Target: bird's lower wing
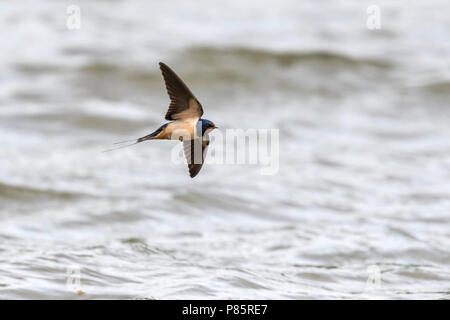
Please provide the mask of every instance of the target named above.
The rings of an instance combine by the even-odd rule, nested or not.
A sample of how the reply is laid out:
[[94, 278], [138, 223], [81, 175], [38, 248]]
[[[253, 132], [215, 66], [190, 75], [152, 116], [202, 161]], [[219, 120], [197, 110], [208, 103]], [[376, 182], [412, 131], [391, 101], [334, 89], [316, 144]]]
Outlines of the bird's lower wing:
[[190, 176], [192, 178], [196, 176], [202, 168], [205, 158], [206, 158], [207, 148], [209, 144], [209, 140], [200, 138], [195, 138], [197, 139], [187, 140], [183, 141], [184, 152], [187, 162], [189, 170]]

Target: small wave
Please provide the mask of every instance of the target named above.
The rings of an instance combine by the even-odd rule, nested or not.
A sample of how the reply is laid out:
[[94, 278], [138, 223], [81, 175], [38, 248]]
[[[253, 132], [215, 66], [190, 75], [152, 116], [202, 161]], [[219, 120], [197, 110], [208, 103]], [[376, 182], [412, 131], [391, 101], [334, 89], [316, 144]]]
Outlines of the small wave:
[[441, 82], [436, 82], [429, 84], [428, 84], [423, 87], [425, 91], [427, 91], [431, 93], [444, 94], [449, 94], [450, 92], [450, 81], [439, 81]]
[[19, 200], [23, 201], [26, 200], [40, 200], [44, 198], [57, 198], [63, 200], [69, 200], [77, 198], [84, 195], [83, 194], [72, 192], [43, 189], [26, 186], [14, 185], [10, 184], [0, 183], [0, 199]]
[[81, 112], [77, 113], [72, 111], [61, 112], [57, 111], [20, 116], [20, 121], [26, 121], [33, 122], [35, 127], [40, 126], [44, 130], [59, 129], [62, 123], [67, 128], [96, 131], [103, 132], [124, 133], [133, 132], [138, 129], [142, 129], [146, 128], [153, 123], [151, 118], [142, 117], [142, 119], [137, 119], [133, 117], [124, 115], [120, 116], [110, 115], [103, 113], [95, 113]]
[[93, 76], [111, 76], [122, 77], [127, 79], [127, 81], [135, 82], [144, 84], [160, 83], [161, 79], [161, 74], [157, 66], [156, 61], [154, 66], [148, 66], [144, 67], [141, 65], [132, 64], [130, 65], [125, 65], [118, 63], [107, 62], [103, 62], [99, 60], [95, 60], [87, 63], [80, 67], [78, 70], [86, 76], [90, 75]]
[[33, 75], [37, 75], [49, 73], [58, 73], [62, 71], [62, 69], [60, 66], [52, 64], [43, 64], [23, 63], [18, 63], [13, 67], [19, 72], [28, 75], [32, 76]]
[[391, 67], [391, 63], [385, 60], [370, 58], [358, 58], [352, 57], [339, 53], [319, 50], [313, 51], [296, 52], [292, 51], [280, 52], [261, 49], [256, 49], [240, 47], [230, 48], [196, 47], [190, 47], [184, 54], [185, 58], [190, 58], [190, 60], [199, 61], [203, 63], [207, 62], [209, 63], [218, 62], [222, 59], [230, 59], [245, 62], [252, 64], [263, 64], [274, 63], [283, 66], [290, 66], [296, 64], [320, 63], [329, 64], [345, 67], [349, 67], [370, 66], [380, 68], [387, 68]]
[[[351, 68], [370, 67], [383, 70], [393, 66], [389, 61], [381, 59], [352, 57], [341, 53], [320, 50], [299, 52], [293, 51], [280, 52], [268, 50], [239, 47], [226, 48], [214, 47], [190, 47], [180, 52], [173, 60], [175, 66], [185, 66], [184, 77], [195, 79], [214, 76], [219, 80], [243, 80], [248, 75], [253, 74], [256, 68], [276, 66], [281, 67], [291, 67], [297, 65], [305, 65], [330, 67], [347, 69]], [[77, 69], [84, 76], [112, 76], [125, 79], [139, 85], [160, 85], [161, 75], [155, 60], [155, 66], [147, 66], [109, 62], [98, 60], [91, 60]], [[208, 67], [207, 73], [204, 67]]]

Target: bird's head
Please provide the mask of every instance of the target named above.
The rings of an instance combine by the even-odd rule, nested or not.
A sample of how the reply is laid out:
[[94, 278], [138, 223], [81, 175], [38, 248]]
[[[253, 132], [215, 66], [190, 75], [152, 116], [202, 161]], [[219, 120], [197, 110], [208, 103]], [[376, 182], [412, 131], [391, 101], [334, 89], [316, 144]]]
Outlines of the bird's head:
[[205, 134], [205, 132], [210, 132], [215, 129], [218, 128], [212, 121], [205, 119], [200, 119], [201, 122], [202, 120], [202, 134]]

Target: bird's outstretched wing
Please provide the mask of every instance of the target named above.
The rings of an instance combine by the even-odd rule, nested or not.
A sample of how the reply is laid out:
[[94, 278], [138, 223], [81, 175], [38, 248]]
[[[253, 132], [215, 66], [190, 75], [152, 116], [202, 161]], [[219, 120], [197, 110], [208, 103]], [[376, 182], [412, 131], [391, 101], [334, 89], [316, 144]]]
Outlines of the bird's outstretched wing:
[[166, 120], [190, 119], [199, 119], [203, 114], [203, 110], [201, 105], [194, 95], [176, 73], [165, 64], [161, 62], [159, 64], [164, 78], [167, 91], [171, 101], [170, 105], [165, 117]]
[[184, 152], [188, 165], [190, 177], [193, 178], [198, 174], [201, 169], [205, 159], [206, 158], [207, 148], [209, 144], [209, 139], [195, 138], [197, 139], [187, 140], [183, 141]]

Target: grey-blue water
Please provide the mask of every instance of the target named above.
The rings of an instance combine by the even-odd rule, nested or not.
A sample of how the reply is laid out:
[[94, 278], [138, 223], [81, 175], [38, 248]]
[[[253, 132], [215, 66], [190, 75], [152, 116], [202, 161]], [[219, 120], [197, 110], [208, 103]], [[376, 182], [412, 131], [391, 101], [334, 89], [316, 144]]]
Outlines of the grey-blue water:
[[[14, 1], [0, 4], [0, 299], [165, 299], [169, 298], [324, 299], [448, 299], [450, 295], [450, 26], [447, 0], [397, 2], [383, 1], [240, 1], [121, 1], [75, 1], [81, 10], [81, 30], [68, 30], [66, 1]], [[280, 130], [280, 165], [276, 175], [261, 175], [259, 165], [206, 165], [195, 179], [189, 178], [185, 165], [176, 165], [169, 160], [175, 142], [151, 142], [109, 153], [100, 153], [114, 142], [148, 134], [161, 124], [169, 103], [157, 62], [164, 61], [181, 75], [204, 106], [205, 116], [223, 128], [275, 128]], [[376, 3], [381, 9], [381, 30], [368, 30], [366, 7]]]

